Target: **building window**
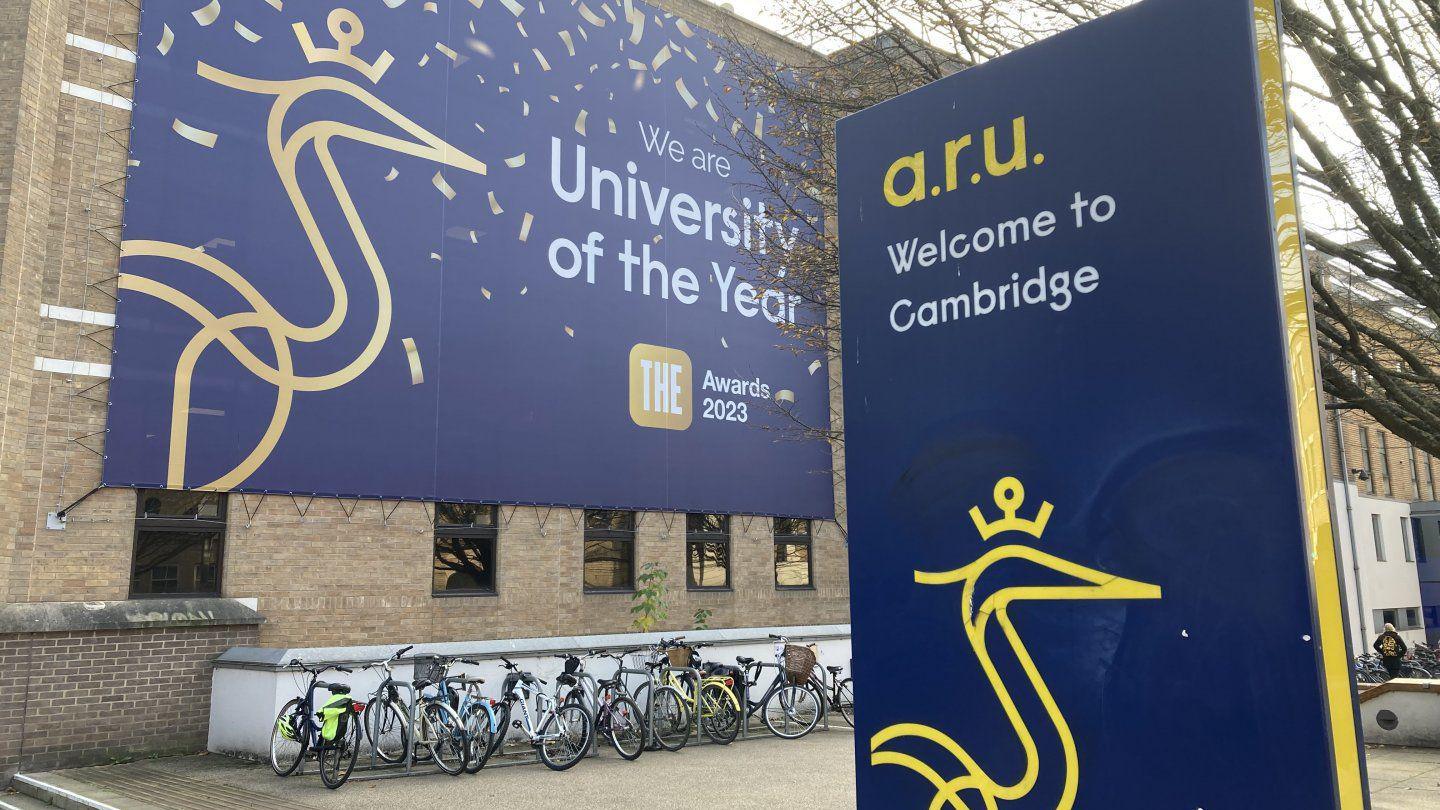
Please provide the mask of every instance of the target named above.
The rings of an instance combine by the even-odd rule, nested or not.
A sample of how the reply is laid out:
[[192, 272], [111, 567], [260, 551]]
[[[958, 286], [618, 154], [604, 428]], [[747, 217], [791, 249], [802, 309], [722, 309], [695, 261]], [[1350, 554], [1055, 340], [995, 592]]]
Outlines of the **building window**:
[[1378, 629], [1383, 629], [1386, 624], [1392, 625], [1399, 629], [1403, 629], [1399, 620], [1399, 613], [1398, 609], [1384, 609], [1375, 611], [1376, 623]]
[[1417, 563], [1423, 564], [1428, 562], [1428, 554], [1426, 544], [1426, 539], [1422, 522], [1417, 518], [1412, 518], [1411, 529], [1411, 535]]
[[633, 592], [635, 563], [635, 512], [619, 510], [585, 510], [585, 519], [583, 582], [584, 590], [595, 592], [620, 591]]
[[1378, 445], [1380, 466], [1383, 478], [1383, 485], [1384, 494], [1388, 496], [1393, 496], [1393, 490], [1388, 451], [1387, 434], [1382, 431], [1378, 433]]
[[1406, 628], [1417, 628], [1422, 627], [1420, 620], [1420, 608], [1408, 608], [1405, 610]]
[[498, 506], [485, 504], [435, 503], [432, 595], [438, 596], [495, 594], [497, 589]]
[[1435, 488], [1436, 477], [1434, 465], [1434, 457], [1427, 453], [1425, 463], [1429, 485], [1428, 490], [1428, 498], [1431, 500], [1436, 500], [1436, 486]]
[[1376, 493], [1376, 472], [1374, 468], [1371, 449], [1370, 434], [1368, 427], [1361, 427], [1360, 432], [1363, 468], [1368, 479], [1366, 483], [1368, 492]]
[[1422, 452], [1416, 454], [1416, 464], [1418, 479], [1416, 495], [1416, 500], [1434, 500], [1434, 484], [1429, 462], [1429, 455]]
[[714, 514], [687, 514], [686, 519], [687, 584], [689, 590], [730, 589], [730, 549], [729, 516]]
[[776, 588], [813, 588], [813, 566], [811, 521], [806, 519], [774, 518], [775, 567]]
[[1415, 562], [1415, 556], [1412, 545], [1410, 531], [1410, 519], [1402, 516], [1400, 526], [1401, 530], [1402, 548], [1404, 556], [1406, 562]]
[[1371, 517], [1373, 537], [1377, 562], [1385, 562], [1386, 560], [1382, 526], [1380, 516], [1372, 513]]
[[137, 511], [130, 594], [132, 598], [168, 596], [216, 596], [220, 595], [221, 571], [226, 523], [226, 497], [223, 493], [151, 489], [137, 490]]

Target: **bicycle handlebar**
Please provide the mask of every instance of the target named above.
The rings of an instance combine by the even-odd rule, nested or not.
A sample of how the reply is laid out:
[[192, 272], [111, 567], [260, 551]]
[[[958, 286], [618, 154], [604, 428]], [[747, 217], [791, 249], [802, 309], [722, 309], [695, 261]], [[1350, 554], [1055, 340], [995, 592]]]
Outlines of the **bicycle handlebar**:
[[409, 645], [396, 651], [392, 656], [392, 660], [398, 659], [408, 652], [414, 648], [414, 645]]

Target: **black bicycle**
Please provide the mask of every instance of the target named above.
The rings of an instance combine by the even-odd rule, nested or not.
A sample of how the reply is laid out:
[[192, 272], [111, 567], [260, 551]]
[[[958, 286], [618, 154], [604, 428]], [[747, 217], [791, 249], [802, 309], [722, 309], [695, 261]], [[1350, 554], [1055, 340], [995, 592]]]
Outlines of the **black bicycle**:
[[[272, 728], [270, 764], [276, 774], [283, 777], [294, 773], [309, 752], [315, 753], [322, 782], [327, 788], [334, 789], [343, 784], [351, 774], [360, 748], [360, 724], [358, 716], [366, 706], [349, 696], [350, 685], [319, 681], [319, 675], [331, 669], [350, 674], [351, 669], [336, 664], [312, 669], [295, 658], [289, 665], [309, 674], [310, 680], [301, 697], [293, 698], [282, 707]], [[315, 693], [318, 688], [332, 694], [322, 705], [316, 708]]]
[[[788, 638], [771, 634], [775, 652], [777, 673], [764, 693], [756, 700], [749, 700], [748, 696], [759, 683], [761, 671], [766, 665], [752, 658], [740, 656], [735, 659], [743, 669], [746, 687], [745, 721], [758, 712], [762, 713], [763, 722], [772, 733], [785, 739], [797, 739], [811, 732], [818, 724], [828, 701], [822, 690], [808, 677], [815, 662], [811, 655], [803, 668], [797, 668], [786, 660], [790, 654]], [[795, 675], [795, 671], [802, 672], [806, 676], [803, 681]], [[797, 653], [805, 648], [796, 648]]]

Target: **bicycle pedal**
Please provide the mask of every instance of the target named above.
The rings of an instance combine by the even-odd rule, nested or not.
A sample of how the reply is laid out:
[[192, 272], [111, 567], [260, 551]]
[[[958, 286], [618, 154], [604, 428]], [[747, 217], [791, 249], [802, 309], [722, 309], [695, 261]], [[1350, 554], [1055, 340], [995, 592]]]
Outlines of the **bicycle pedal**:
[[511, 723], [512, 728], [517, 729], [521, 729], [522, 725], [521, 721], [517, 720]]

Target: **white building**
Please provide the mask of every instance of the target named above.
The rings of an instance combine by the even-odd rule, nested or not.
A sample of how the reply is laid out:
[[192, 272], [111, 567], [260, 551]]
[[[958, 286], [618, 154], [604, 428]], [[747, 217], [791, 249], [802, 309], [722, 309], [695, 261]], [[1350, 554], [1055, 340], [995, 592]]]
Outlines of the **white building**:
[[[1440, 602], [1440, 559], [1428, 565], [1432, 591], [1428, 602], [1422, 600], [1420, 568], [1416, 562], [1423, 554], [1428, 560], [1440, 556], [1440, 504], [1433, 502], [1415, 503], [1361, 492], [1355, 484], [1337, 480], [1333, 483], [1337, 534], [1341, 551], [1341, 562], [1353, 655], [1371, 651], [1371, 644], [1387, 622], [1393, 624], [1408, 644], [1426, 640], [1426, 603], [1432, 612]], [[1428, 554], [1415, 540], [1428, 536]], [[1437, 616], [1429, 622], [1435, 627]]]

